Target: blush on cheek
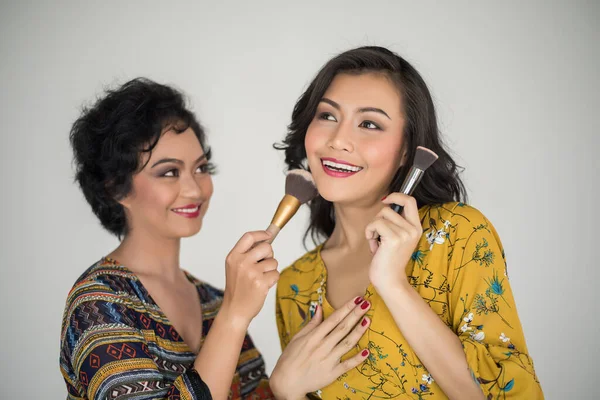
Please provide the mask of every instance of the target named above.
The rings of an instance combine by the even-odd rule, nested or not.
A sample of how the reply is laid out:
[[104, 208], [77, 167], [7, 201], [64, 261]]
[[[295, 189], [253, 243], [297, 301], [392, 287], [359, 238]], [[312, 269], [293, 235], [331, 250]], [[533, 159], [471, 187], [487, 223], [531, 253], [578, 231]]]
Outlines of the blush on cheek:
[[156, 178], [140, 177], [141, 179], [134, 183], [135, 194], [141, 206], [149, 212], [159, 212], [162, 210], [169, 209], [174, 206], [177, 199], [177, 191], [172, 186], [161, 181], [162, 178]]
[[321, 131], [315, 127], [311, 124], [307, 130], [304, 142], [305, 149], [306, 153], [309, 158], [314, 154], [317, 149], [322, 148], [326, 146], [327, 138], [326, 132], [321, 130]]
[[366, 146], [366, 151], [365, 158], [369, 160], [369, 167], [372, 169], [379, 169], [389, 171], [395, 171], [399, 168], [401, 161], [401, 156], [400, 143], [384, 143], [379, 143], [375, 146]]

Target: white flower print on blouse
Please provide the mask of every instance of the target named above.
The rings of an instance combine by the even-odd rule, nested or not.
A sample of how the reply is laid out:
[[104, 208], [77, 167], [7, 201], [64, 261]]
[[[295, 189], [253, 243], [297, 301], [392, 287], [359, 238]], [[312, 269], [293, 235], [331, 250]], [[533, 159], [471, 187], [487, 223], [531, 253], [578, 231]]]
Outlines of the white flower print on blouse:
[[450, 221], [445, 221], [444, 223], [444, 227], [436, 232], [433, 228], [427, 235], [426, 235], [428, 243], [430, 244], [430, 250], [432, 250], [434, 246], [434, 244], [442, 244], [445, 242], [447, 235], [447, 230], [450, 224]]
[[471, 336], [470, 334], [471, 339], [475, 340], [479, 342], [481, 342], [485, 337], [485, 333], [482, 331], [481, 331], [477, 333], [471, 333]]

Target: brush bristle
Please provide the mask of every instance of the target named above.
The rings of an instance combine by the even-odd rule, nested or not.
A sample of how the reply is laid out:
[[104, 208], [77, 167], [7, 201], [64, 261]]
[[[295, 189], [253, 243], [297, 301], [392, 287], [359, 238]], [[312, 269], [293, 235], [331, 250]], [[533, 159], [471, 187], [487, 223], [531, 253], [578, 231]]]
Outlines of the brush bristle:
[[312, 175], [307, 171], [299, 169], [290, 170], [287, 175], [285, 185], [285, 193], [296, 198], [303, 204], [315, 198], [318, 194]]
[[414, 161], [414, 166], [419, 169], [423, 171], [427, 170], [438, 158], [438, 155], [431, 150], [422, 146], [418, 146], [417, 149]]

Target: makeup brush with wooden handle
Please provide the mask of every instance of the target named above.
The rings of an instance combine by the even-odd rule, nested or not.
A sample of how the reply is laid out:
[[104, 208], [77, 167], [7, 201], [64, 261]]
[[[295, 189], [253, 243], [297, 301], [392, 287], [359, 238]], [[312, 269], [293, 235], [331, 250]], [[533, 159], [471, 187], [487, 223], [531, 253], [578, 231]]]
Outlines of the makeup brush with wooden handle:
[[267, 230], [273, 236], [267, 242], [272, 243], [280, 231], [295, 214], [301, 205], [315, 198], [318, 194], [313, 178], [310, 172], [299, 169], [295, 169], [289, 171], [286, 177], [285, 188], [285, 194], [278, 207]]

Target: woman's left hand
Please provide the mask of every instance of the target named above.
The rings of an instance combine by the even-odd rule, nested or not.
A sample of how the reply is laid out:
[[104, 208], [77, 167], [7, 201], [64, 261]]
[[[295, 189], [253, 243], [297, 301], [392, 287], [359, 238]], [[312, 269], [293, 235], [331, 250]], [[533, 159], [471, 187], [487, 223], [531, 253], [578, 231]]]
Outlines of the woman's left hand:
[[[374, 255], [370, 266], [369, 277], [371, 282], [377, 290], [384, 291], [389, 288], [407, 284], [406, 267], [423, 232], [420, 220], [416, 201], [413, 197], [399, 193], [392, 193], [382, 201], [386, 206], [378, 213], [376, 217], [366, 228], [365, 233], [369, 243], [371, 251]], [[390, 204], [397, 204], [405, 207], [400, 215], [391, 209]]]

